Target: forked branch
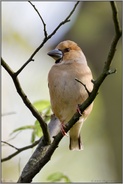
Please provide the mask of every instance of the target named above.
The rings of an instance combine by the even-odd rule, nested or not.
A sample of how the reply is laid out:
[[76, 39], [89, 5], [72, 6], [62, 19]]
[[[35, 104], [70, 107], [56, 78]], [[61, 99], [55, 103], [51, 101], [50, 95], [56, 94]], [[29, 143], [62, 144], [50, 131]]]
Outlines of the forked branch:
[[33, 7], [36, 12], [36, 14], [37, 12], [43, 24], [44, 28], [44, 38], [41, 44], [36, 49], [29, 58], [19, 70], [15, 72], [15, 74], [17, 77], [27, 65], [32, 61], [34, 61], [33, 57], [35, 56], [37, 52], [41, 49], [48, 40], [59, 30], [61, 26], [62, 26], [71, 20], [69, 19], [72, 15], [74, 12], [76, 8], [79, 3], [79, 1], [76, 2], [73, 8], [67, 17], [56, 27], [52, 33], [48, 35], [47, 33], [46, 26], [46, 25], [42, 17], [34, 5], [29, 1], [29, 2]]

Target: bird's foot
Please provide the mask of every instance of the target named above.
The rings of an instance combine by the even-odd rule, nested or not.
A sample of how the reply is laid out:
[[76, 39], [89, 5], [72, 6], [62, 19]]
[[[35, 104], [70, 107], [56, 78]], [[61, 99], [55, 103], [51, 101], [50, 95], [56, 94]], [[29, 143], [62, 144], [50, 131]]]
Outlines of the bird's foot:
[[62, 123], [61, 124], [61, 132], [64, 137], [65, 135], [67, 136], [69, 135], [65, 132], [64, 128], [67, 126]]
[[80, 105], [78, 104], [77, 108], [77, 112], [82, 116], [81, 110], [80, 109]]

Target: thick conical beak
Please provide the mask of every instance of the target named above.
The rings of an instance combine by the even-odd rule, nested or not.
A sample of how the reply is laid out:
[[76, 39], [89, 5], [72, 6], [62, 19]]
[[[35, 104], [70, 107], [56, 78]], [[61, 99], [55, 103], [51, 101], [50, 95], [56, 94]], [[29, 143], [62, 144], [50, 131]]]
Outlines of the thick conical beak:
[[46, 53], [53, 58], [53, 59], [58, 60], [62, 58], [63, 56], [63, 55], [62, 51], [61, 51], [57, 49], [53, 49], [55, 50], [51, 50], [50, 52]]

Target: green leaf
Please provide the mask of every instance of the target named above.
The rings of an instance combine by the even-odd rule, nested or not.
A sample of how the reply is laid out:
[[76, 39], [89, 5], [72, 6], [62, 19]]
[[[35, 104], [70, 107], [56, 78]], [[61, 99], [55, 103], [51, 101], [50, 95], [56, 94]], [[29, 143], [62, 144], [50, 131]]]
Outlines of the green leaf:
[[36, 136], [34, 131], [33, 130], [31, 137], [31, 143], [34, 143], [35, 141]]
[[66, 182], [71, 182], [69, 178], [67, 178], [69, 177], [60, 172], [55, 172], [57, 173], [54, 173], [48, 176], [47, 180], [53, 182], [63, 181]]
[[[51, 111], [50, 102], [46, 100], [39, 100], [41, 101], [37, 101], [33, 103], [34, 106], [38, 111], [42, 113], [42, 116], [45, 122], [48, 122], [50, 118]], [[35, 140], [36, 139], [36, 135], [37, 137], [41, 137], [43, 135], [39, 122], [36, 120], [33, 127], [33, 125], [28, 125], [20, 127], [14, 130], [13, 131], [10, 135], [11, 135], [16, 132], [22, 131], [23, 130], [32, 129], [33, 131], [32, 130], [31, 140], [32, 144]]]
[[41, 112], [42, 117], [46, 123], [47, 122], [50, 120], [51, 110], [50, 102], [46, 100], [39, 100], [41, 101], [37, 101], [33, 103], [34, 107], [40, 112]]
[[36, 136], [41, 137], [43, 135], [42, 130], [38, 121], [37, 119], [35, 122], [34, 128], [34, 132]]
[[25, 125], [27, 126], [23, 126], [18, 128], [14, 130], [13, 131], [10, 135], [11, 135], [16, 132], [29, 129], [34, 129], [34, 126], [32, 125]]
[[45, 111], [45, 113], [44, 111], [42, 115], [44, 120], [44, 121], [48, 123], [48, 122], [51, 118], [51, 107], [49, 106]]
[[50, 102], [46, 100], [39, 100], [41, 101], [37, 101], [33, 103], [34, 107], [40, 112], [43, 112], [41, 111], [49, 107], [50, 106]]

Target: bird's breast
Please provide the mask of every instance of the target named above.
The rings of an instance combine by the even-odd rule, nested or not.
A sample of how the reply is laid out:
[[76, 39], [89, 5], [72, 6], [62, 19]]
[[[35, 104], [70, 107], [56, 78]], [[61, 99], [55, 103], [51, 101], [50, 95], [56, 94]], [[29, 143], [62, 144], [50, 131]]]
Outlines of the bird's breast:
[[54, 112], [59, 119], [65, 121], [63, 120], [68, 121], [76, 111], [77, 107], [77, 105], [82, 103], [87, 97], [87, 93], [83, 85], [76, 81], [75, 79], [77, 78], [81, 80], [83, 79], [83, 74], [82, 76], [81, 70], [79, 73], [79, 69], [77, 70], [69, 68], [70, 69], [62, 68], [60, 71], [60, 69], [56, 67], [52, 67], [50, 71], [48, 76], [48, 80], [50, 96], [51, 104], [53, 112]]

